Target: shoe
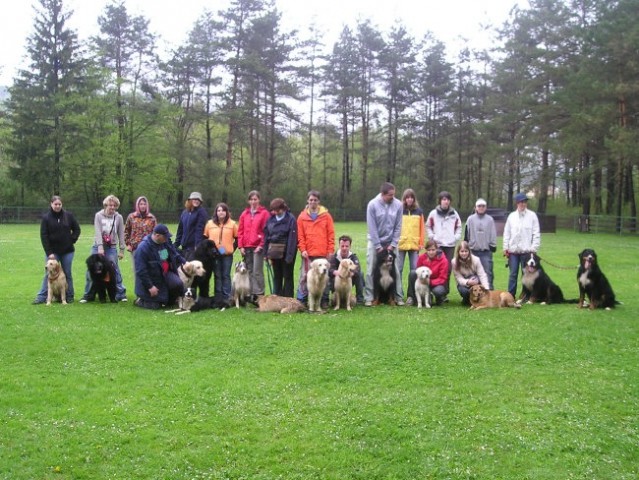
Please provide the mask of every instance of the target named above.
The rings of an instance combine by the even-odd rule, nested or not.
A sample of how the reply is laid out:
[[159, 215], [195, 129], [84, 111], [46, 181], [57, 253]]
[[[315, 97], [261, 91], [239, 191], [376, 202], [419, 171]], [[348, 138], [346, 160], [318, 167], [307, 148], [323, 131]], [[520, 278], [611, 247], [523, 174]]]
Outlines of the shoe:
[[411, 306], [413, 305], [413, 299], [412, 297], [408, 297], [406, 301], [406, 305]]
[[128, 301], [127, 297], [124, 297], [120, 299], [119, 298], [118, 302], [128, 302]]
[[70, 297], [72, 298], [67, 298], [66, 300], [68, 304], [74, 303], [74, 298]]
[[372, 307], [372, 301], [365, 301], [364, 305], [367, 307]]
[[402, 300], [398, 300], [397, 302], [396, 300], [396, 305], [399, 306], [405, 306], [405, 302]]
[[442, 303], [448, 303], [449, 301], [448, 297], [446, 296], [442, 299]]
[[81, 298], [83, 299], [80, 299], [79, 303], [84, 304], [88, 302], [89, 301], [85, 298]]
[[46, 300], [38, 298], [37, 298], [33, 300], [32, 305], [42, 304], [46, 302]]

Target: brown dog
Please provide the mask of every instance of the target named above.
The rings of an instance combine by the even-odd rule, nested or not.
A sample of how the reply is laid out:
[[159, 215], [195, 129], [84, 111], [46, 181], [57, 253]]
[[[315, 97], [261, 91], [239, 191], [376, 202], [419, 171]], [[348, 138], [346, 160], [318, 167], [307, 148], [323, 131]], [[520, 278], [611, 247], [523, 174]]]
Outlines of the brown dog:
[[46, 305], [51, 305], [52, 301], [59, 299], [63, 305], [67, 304], [66, 300], [67, 280], [63, 270], [62, 269], [60, 262], [54, 259], [48, 259], [45, 266], [47, 272], [48, 286]]
[[344, 305], [348, 311], [352, 310], [351, 304], [352, 278], [358, 267], [352, 260], [347, 258], [340, 261], [334, 281], [334, 285], [335, 305], [334, 310], [338, 310]]
[[501, 308], [505, 307], [520, 308], [520, 305], [516, 303], [514, 297], [509, 292], [496, 290], [486, 290], [481, 284], [471, 286], [470, 293], [471, 310], [476, 310], [486, 308]]
[[303, 303], [293, 298], [279, 296], [277, 295], [267, 295], [258, 297], [257, 303], [259, 312], [293, 313], [304, 312], [306, 308]]

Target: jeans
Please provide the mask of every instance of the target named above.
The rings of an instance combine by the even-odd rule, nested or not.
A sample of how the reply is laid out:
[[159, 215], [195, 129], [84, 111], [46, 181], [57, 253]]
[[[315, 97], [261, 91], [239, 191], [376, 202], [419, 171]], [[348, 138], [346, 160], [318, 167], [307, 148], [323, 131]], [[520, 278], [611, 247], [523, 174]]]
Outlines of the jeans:
[[[73, 301], [74, 297], [74, 290], [72, 272], [72, 265], [74, 256], [74, 252], [70, 252], [62, 255], [55, 255], [56, 259], [60, 262], [66, 277], [68, 286], [66, 293], [66, 302]], [[48, 278], [46, 272], [41, 287], [41, 288], [36, 296], [36, 300], [44, 302], [47, 298], [48, 290]], [[48, 258], [49, 257], [45, 257], [45, 263]]]
[[[111, 247], [106, 249], [105, 250], [105, 256], [114, 263], [116, 275], [116, 301], [120, 301], [126, 297], [126, 287], [124, 286], [118, 263], [118, 252], [116, 247]], [[89, 300], [93, 300], [93, 298], [89, 298], [92, 285], [90, 274], [87, 269], [86, 276], [86, 281], [84, 294], [83, 298]], [[90, 254], [98, 254], [98, 246], [93, 246]]]
[[216, 260], [214, 270], [214, 278], [215, 282], [214, 286], [215, 298], [222, 298], [226, 300], [231, 297], [231, 271], [233, 264], [233, 255], [221, 255]]
[[489, 285], [489, 289], [492, 290], [495, 288], [493, 283], [494, 279], [493, 264], [493, 253], [489, 250], [482, 251], [474, 250], [470, 252], [479, 258], [482, 265], [488, 277]]
[[513, 296], [516, 299], [517, 282], [520, 271], [523, 271], [523, 269], [525, 262], [529, 257], [531, 253], [510, 253], [508, 258], [508, 262], [510, 273], [509, 272], [508, 290]]
[[416, 269], [417, 262], [419, 253], [417, 250], [397, 250], [397, 263], [399, 275], [398, 280], [398, 287], [397, 291], [400, 298], [404, 298], [403, 284], [403, 274], [406, 255], [408, 257], [409, 267], [409, 272]]

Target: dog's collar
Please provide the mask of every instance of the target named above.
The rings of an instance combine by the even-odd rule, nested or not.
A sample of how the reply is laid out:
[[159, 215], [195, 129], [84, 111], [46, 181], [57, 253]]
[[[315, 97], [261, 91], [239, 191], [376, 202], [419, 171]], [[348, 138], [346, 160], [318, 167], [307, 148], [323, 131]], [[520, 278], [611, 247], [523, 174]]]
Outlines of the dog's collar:
[[183, 266], [185, 264], [182, 264], [181, 266], [180, 264], [180, 269], [184, 274], [185, 276], [189, 277], [189, 274], [184, 270]]

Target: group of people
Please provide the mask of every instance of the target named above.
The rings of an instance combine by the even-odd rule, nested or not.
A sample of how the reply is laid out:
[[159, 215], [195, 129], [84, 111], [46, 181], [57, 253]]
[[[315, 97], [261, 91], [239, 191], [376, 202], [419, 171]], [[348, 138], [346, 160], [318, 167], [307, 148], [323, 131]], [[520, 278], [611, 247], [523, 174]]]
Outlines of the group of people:
[[[448, 301], [450, 277], [452, 272], [463, 303], [468, 305], [470, 288], [477, 283], [493, 290], [493, 253], [498, 249], [495, 222], [487, 212], [487, 202], [481, 198], [476, 201], [474, 213], [468, 217], [464, 230], [459, 214], [452, 206], [452, 195], [444, 190], [438, 195], [438, 206], [425, 217], [412, 189], [406, 189], [400, 199], [396, 198], [394, 184], [384, 182], [379, 194], [368, 203], [366, 214], [367, 230], [367, 270], [364, 274], [357, 254], [352, 251], [352, 237], [340, 235], [336, 249], [334, 221], [328, 209], [321, 204], [320, 192], [313, 190], [307, 193], [306, 206], [296, 218], [283, 198], [273, 198], [268, 209], [262, 205], [259, 191], [249, 191], [246, 207], [235, 222], [226, 203], [217, 203], [212, 218], [207, 214], [200, 192], [191, 192], [180, 216], [174, 242], [167, 226], [159, 223], [150, 210], [148, 198], [141, 195], [125, 221], [117, 211], [121, 203], [115, 195], [108, 195], [94, 218], [94, 240], [91, 253], [102, 255], [114, 263], [116, 275], [116, 301], [127, 302], [127, 297], [118, 262], [129, 250], [134, 266], [136, 306], [154, 309], [169, 304], [184, 292], [177, 271], [192, 256], [201, 240], [210, 239], [216, 244], [217, 252], [213, 274], [215, 297], [222, 302], [230, 300], [234, 252], [238, 249], [249, 271], [252, 296], [265, 295], [264, 265], [268, 272], [272, 293], [306, 302], [308, 295], [306, 280], [311, 261], [325, 257], [330, 263], [328, 286], [322, 297], [322, 305], [327, 306], [340, 261], [347, 258], [354, 262], [353, 282], [358, 305], [373, 305], [373, 272], [377, 255], [386, 248], [396, 255], [395, 304], [402, 305], [416, 303], [414, 288], [417, 267], [426, 266], [431, 270], [430, 285], [436, 306]], [[55, 195], [41, 223], [41, 239], [46, 258], [59, 259], [68, 283], [66, 303], [74, 302], [72, 267], [75, 245], [80, 235], [80, 227], [73, 215], [62, 208], [62, 199]], [[504, 229], [503, 248], [510, 270], [508, 289], [515, 296], [518, 276], [526, 254], [538, 251], [540, 244], [540, 229], [536, 214], [528, 209], [526, 195], [520, 193], [514, 198], [518, 208], [509, 215]], [[88, 271], [81, 303], [95, 300]], [[47, 294], [46, 276], [33, 303], [45, 303]], [[408, 264], [408, 288], [405, 296], [402, 282], [406, 260]], [[297, 283], [294, 269], [298, 251], [301, 257], [301, 266]]]

